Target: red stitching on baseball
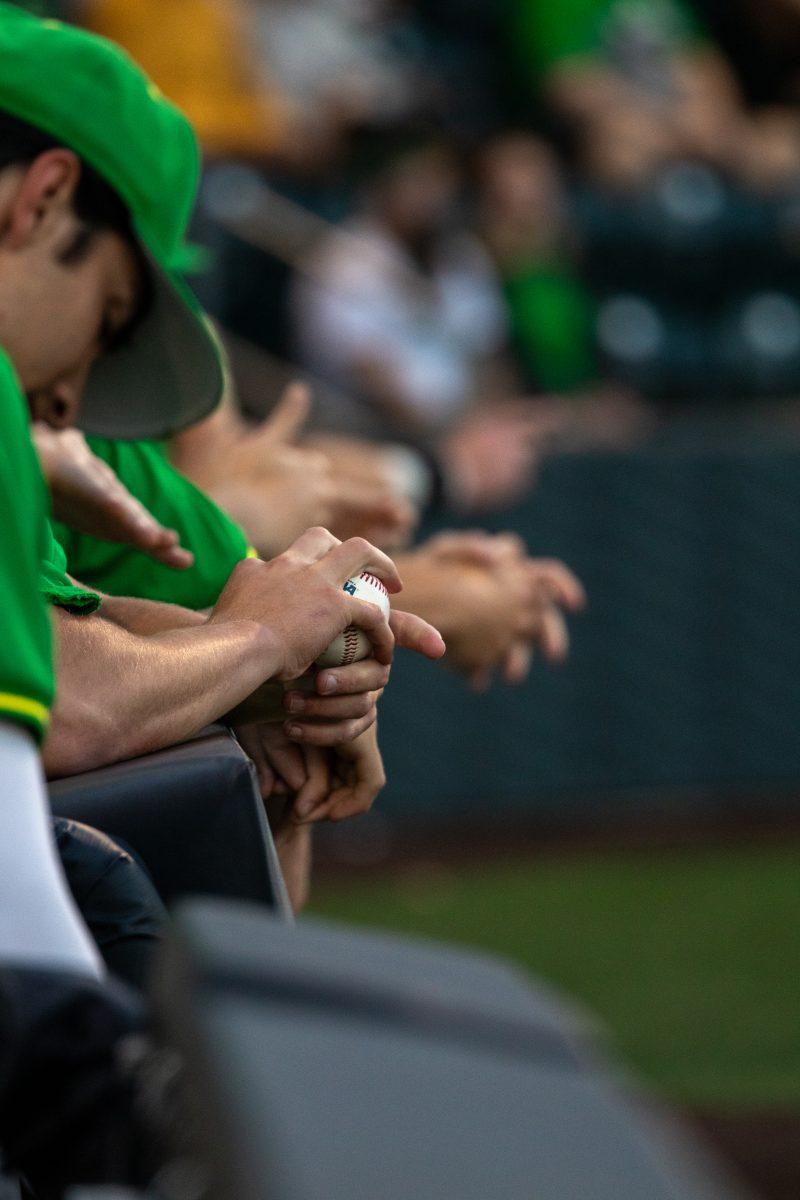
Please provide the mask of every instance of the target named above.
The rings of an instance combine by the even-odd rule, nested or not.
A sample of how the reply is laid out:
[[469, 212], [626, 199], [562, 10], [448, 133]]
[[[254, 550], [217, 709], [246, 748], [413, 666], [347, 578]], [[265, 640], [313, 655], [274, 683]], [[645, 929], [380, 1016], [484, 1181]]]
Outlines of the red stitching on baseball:
[[354, 626], [348, 626], [344, 632], [344, 647], [341, 665], [349, 665], [354, 661], [358, 648], [358, 629]]
[[382, 581], [372, 574], [368, 572], [362, 572], [360, 578], [373, 585], [386, 595], [388, 596], [388, 591]]

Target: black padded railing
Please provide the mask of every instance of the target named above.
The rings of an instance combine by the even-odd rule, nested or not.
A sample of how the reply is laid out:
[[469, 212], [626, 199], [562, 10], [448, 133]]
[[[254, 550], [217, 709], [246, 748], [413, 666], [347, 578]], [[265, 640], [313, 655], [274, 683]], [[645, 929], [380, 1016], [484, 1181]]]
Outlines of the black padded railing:
[[273, 842], [257, 787], [253, 766], [229, 731], [216, 725], [188, 742], [146, 756], [52, 782], [49, 789], [54, 814], [89, 824], [126, 844], [142, 859], [167, 905], [185, 895], [204, 895], [257, 902], [288, 918], [290, 909]]

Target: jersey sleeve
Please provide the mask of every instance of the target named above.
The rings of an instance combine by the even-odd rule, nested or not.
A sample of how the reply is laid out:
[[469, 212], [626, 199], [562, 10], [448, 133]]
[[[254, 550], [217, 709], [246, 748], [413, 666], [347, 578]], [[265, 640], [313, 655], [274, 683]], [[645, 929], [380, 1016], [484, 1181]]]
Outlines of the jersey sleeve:
[[39, 586], [40, 566], [46, 534], [47, 493], [30, 437], [26, 405], [9, 359], [0, 351], [0, 598], [0, 718], [25, 726], [39, 739], [47, 727], [54, 690], [52, 639], [48, 609], [41, 596]]
[[87, 615], [96, 611], [101, 606], [101, 596], [75, 583], [67, 573], [67, 557], [49, 521], [45, 532], [44, 549], [40, 565], [40, 592], [46, 603], [66, 610], [74, 614]]
[[198, 610], [213, 606], [236, 564], [253, 553], [244, 532], [213, 501], [170, 464], [163, 444], [144, 441], [119, 441], [89, 437], [91, 450], [111, 467], [128, 490], [165, 526], [177, 531], [182, 545], [194, 554], [194, 565], [186, 570], [176, 571], [125, 545], [114, 544], [76, 532], [59, 523], [54, 529], [66, 552], [68, 572], [76, 578], [111, 595], [128, 596], [177, 604]]

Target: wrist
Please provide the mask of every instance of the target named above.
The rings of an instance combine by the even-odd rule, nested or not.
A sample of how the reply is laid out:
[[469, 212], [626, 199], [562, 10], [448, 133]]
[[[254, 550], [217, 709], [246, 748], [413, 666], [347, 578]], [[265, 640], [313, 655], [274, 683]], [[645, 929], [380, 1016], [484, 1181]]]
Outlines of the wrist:
[[240, 643], [242, 653], [253, 670], [254, 678], [253, 689], [276, 678], [282, 669], [283, 661], [282, 647], [278, 637], [272, 628], [261, 622], [245, 618], [229, 620], [219, 616], [213, 610], [205, 619], [207, 624], [212, 625], [219, 629], [223, 628]]

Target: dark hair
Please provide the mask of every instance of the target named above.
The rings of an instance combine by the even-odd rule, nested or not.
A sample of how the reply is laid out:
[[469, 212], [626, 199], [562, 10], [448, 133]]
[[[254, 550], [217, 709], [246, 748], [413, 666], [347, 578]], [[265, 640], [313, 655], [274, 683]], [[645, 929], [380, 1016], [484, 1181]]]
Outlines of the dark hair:
[[[125, 203], [109, 183], [80, 156], [81, 160], [81, 173], [73, 200], [73, 207], [81, 226], [68, 246], [61, 253], [58, 259], [65, 264], [81, 262], [89, 250], [95, 234], [102, 230], [116, 233], [124, 239], [136, 256], [142, 283], [142, 293], [135, 320], [130, 327], [139, 322], [148, 310], [152, 301], [152, 284], [150, 272], [138, 240], [134, 232], [129, 211]], [[65, 145], [64, 141], [9, 113], [0, 110], [0, 172], [9, 167], [29, 164], [46, 151]]]
[[[82, 169], [74, 200], [74, 210], [80, 221], [90, 230], [104, 229], [114, 231], [129, 241], [135, 241], [128, 208], [111, 186], [82, 159]], [[0, 111], [0, 172], [9, 166], [29, 164], [41, 154], [66, 143], [13, 115]]]

